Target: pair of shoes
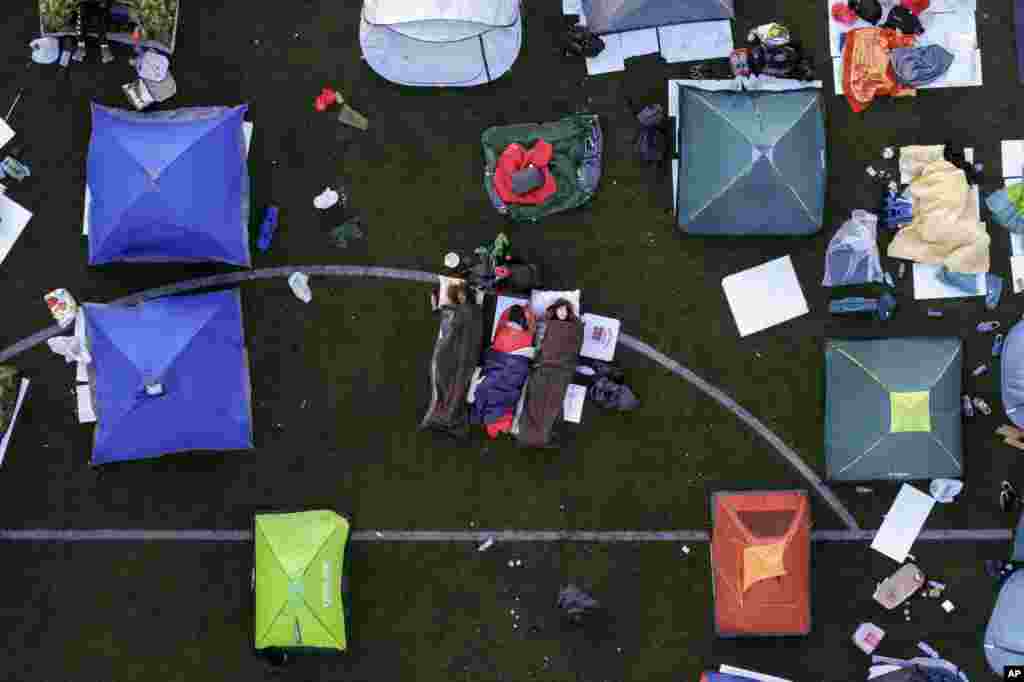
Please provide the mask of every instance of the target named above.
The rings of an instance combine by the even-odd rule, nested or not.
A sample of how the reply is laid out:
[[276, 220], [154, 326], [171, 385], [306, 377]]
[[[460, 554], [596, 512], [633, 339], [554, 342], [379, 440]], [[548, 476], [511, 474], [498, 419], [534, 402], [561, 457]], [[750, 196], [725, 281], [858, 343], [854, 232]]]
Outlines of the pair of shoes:
[[1014, 511], [1019, 501], [1019, 496], [1015, 487], [1007, 480], [1002, 481], [999, 497], [999, 504], [1002, 511], [1006, 512], [1010, 512]]

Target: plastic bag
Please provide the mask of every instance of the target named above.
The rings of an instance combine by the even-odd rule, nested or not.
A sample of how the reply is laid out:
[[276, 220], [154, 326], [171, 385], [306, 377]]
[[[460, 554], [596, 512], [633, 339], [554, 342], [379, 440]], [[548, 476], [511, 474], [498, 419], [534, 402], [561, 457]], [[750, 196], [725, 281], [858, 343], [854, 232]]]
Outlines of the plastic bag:
[[305, 273], [295, 272], [288, 279], [288, 283], [296, 297], [304, 303], [309, 303], [312, 299], [312, 292], [309, 286], [309, 278]]
[[931, 481], [929, 488], [930, 494], [938, 503], [949, 503], [953, 502], [955, 497], [963, 490], [964, 485], [962, 481], [954, 479], [943, 479], [942, 478]]
[[86, 364], [92, 363], [92, 358], [88, 351], [82, 344], [80, 339], [76, 336], [58, 336], [47, 339], [47, 344], [53, 352], [64, 357], [67, 363], [80, 362]]
[[877, 242], [877, 230], [878, 218], [875, 214], [859, 209], [853, 211], [850, 218], [837, 231], [830, 242], [826, 252], [825, 273], [822, 285], [829, 287], [885, 282], [885, 276], [880, 263], [880, 258]]

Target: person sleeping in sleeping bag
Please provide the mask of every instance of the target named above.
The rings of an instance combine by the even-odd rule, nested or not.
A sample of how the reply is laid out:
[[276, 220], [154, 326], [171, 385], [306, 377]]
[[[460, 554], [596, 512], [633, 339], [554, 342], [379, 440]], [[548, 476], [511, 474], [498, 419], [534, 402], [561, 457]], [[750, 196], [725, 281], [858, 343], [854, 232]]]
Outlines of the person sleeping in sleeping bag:
[[476, 386], [471, 421], [484, 425], [490, 438], [495, 439], [499, 434], [511, 430], [516, 407], [528, 376], [536, 325], [533, 314], [523, 306], [513, 305], [501, 316], [492, 346], [487, 350], [483, 370]]

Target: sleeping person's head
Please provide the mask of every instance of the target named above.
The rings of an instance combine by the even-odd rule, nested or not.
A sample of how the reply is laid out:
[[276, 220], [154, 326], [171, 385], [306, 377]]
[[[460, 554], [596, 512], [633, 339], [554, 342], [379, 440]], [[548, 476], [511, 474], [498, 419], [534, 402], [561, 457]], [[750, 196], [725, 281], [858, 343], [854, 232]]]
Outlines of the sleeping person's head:
[[528, 326], [525, 311], [521, 305], [514, 305], [509, 308], [508, 321], [517, 325], [522, 329], [526, 330]]
[[556, 301], [548, 307], [546, 316], [548, 320], [558, 320], [563, 321], [576, 319], [572, 308], [572, 304], [567, 300], [563, 298]]
[[456, 305], [463, 304], [468, 300], [467, 291], [465, 285], [461, 283], [452, 283], [454, 284], [449, 284], [446, 290], [446, 294], [449, 301]]

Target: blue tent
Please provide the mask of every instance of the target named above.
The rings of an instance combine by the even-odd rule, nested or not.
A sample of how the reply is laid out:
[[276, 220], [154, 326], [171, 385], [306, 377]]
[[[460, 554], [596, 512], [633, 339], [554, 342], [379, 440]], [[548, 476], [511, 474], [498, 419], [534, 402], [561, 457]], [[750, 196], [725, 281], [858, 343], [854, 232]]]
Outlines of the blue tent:
[[97, 420], [92, 459], [93, 464], [154, 457], [173, 452], [196, 450], [227, 450], [252, 448], [251, 392], [247, 353], [244, 343], [240, 294], [237, 289], [212, 293], [150, 300], [135, 306], [85, 304], [86, 339], [92, 356], [91, 376]]
[[249, 187], [243, 119], [248, 106], [190, 108], [154, 113], [131, 112], [92, 104], [93, 126], [87, 159], [89, 264], [94, 265], [118, 261], [151, 262], [193, 262], [214, 261], [249, 267], [251, 263], [248, 241]]

